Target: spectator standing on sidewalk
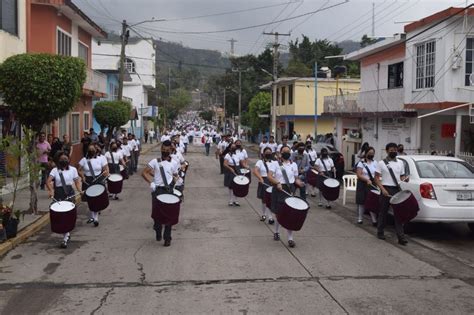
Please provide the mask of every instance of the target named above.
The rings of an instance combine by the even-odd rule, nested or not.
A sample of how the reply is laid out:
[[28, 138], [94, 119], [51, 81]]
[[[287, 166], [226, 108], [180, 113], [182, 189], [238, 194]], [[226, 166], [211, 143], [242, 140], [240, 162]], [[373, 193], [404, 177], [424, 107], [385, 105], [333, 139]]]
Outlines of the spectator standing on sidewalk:
[[88, 152], [88, 148], [91, 143], [91, 138], [90, 140], [89, 133], [86, 131], [84, 131], [84, 135], [82, 139], [81, 138], [82, 149], [83, 157], [85, 157], [86, 156]]
[[152, 129], [150, 129], [149, 134], [150, 144], [153, 144], [153, 140], [155, 136], [155, 131]]
[[41, 178], [40, 185], [41, 191], [45, 189], [46, 180], [49, 172], [48, 161], [48, 156], [51, 151], [51, 146], [46, 140], [46, 135], [43, 131], [39, 134], [39, 138], [36, 147], [38, 154], [38, 163], [40, 163], [42, 169], [41, 172]]
[[146, 128], [145, 127], [144, 133], [144, 137], [145, 143], [148, 143], [149, 133], [148, 129]]
[[71, 142], [70, 139], [69, 135], [65, 134], [64, 136], [63, 134], [63, 142], [62, 151], [70, 158], [73, 152], [73, 147]]

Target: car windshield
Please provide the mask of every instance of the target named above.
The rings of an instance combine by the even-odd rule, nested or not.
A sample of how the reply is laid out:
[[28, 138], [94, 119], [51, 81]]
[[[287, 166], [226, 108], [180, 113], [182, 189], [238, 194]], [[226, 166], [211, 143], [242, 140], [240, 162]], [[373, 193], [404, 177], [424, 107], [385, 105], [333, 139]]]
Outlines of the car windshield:
[[474, 178], [473, 168], [464, 162], [448, 160], [432, 160], [428, 161], [419, 161], [415, 163], [421, 178]]

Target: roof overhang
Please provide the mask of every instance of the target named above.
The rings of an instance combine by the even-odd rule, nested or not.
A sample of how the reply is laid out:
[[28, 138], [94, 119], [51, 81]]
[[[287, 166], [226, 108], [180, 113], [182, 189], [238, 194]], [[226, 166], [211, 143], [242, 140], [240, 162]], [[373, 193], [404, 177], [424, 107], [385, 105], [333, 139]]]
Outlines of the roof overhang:
[[415, 111], [385, 111], [383, 112], [326, 112], [322, 113], [321, 117], [332, 117], [355, 118], [369, 118], [373, 117], [384, 118], [394, 118], [403, 117], [412, 118], [417, 117], [418, 113]]
[[399, 45], [406, 41], [406, 36], [405, 32], [400, 34], [395, 34], [394, 37], [388, 38], [353, 52], [346, 55], [344, 59], [346, 60], [357, 61], [363, 58], [374, 54], [387, 49]]
[[[315, 79], [314, 77], [281, 77], [283, 78], [278, 78], [276, 82], [274, 81], [270, 81], [260, 86], [259, 85], [259, 89], [264, 90], [270, 90], [274, 84], [279, 85], [284, 85], [295, 82], [307, 82], [314, 83]], [[318, 83], [329, 82], [334, 82], [338, 81], [340, 83], [346, 82], [347, 83], [361, 83], [360, 79], [341, 79], [337, 80], [333, 78], [319, 78], [317, 79]]]
[[58, 10], [58, 14], [62, 14], [74, 22], [85, 31], [92, 35], [93, 37], [103, 39], [107, 38], [107, 33], [91, 19], [80, 9], [70, 0], [32, 0], [31, 4], [46, 5], [54, 7]]
[[474, 9], [472, 8], [467, 9], [456, 7], [450, 7], [446, 9], [409, 24], [404, 27], [404, 30], [407, 34], [425, 26], [427, 26], [452, 16], [463, 16], [466, 14], [469, 16], [474, 16]]

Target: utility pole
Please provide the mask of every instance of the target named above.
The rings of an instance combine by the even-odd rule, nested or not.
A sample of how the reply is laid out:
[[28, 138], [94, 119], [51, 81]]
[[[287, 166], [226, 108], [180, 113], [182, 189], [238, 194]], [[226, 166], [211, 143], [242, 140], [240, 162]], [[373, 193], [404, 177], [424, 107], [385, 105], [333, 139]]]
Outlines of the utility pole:
[[238, 135], [240, 135], [241, 123], [241, 113], [242, 103], [241, 105], [242, 99], [242, 72], [248, 72], [249, 70], [250, 69], [245, 70], [241, 70], [240, 68], [236, 69], [232, 69], [232, 72], [238, 72], [239, 76], [239, 82], [238, 101], [238, 124], [237, 131]]
[[[314, 138], [315, 144], [318, 140], [317, 139], [317, 134], [318, 114], [318, 95], [317, 91], [318, 85], [318, 76], [317, 78], [318, 72], [318, 67], [317, 62], [315, 62], [314, 67], [314, 79], [315, 77], [314, 86], [315, 86], [314, 91], [315, 95], [314, 108], [315, 112], [314, 119]], [[337, 90], [336, 93], [337, 95]]]
[[121, 43], [120, 63], [119, 68], [119, 82], [118, 95], [118, 99], [120, 102], [123, 98], [123, 87], [124, 83], [125, 65], [124, 66], [125, 60], [125, 48], [128, 42], [129, 35], [129, 31], [127, 29], [128, 26], [126, 20], [123, 20], [122, 24]]
[[223, 99], [223, 108], [224, 116], [223, 114], [224, 119], [224, 123], [223, 130], [224, 136], [226, 133], [226, 88], [224, 88]]
[[230, 54], [232, 56], [234, 56], [235, 50], [234, 51], [235, 46], [234, 45], [237, 41], [238, 43], [238, 41], [232, 38], [229, 40], [227, 41], [231, 43], [231, 47]]
[[372, 37], [375, 37], [375, 2], [373, 2], [372, 5]]
[[290, 33], [284, 34], [276, 32], [266, 33], [268, 32], [263, 32], [264, 35], [270, 35], [274, 36], [273, 53], [273, 73], [272, 96], [272, 108], [271, 113], [272, 111], [271, 133], [276, 137], [276, 115], [277, 93], [277, 87], [278, 71], [279, 57], [278, 50], [280, 45], [279, 42], [279, 36], [290, 36]]

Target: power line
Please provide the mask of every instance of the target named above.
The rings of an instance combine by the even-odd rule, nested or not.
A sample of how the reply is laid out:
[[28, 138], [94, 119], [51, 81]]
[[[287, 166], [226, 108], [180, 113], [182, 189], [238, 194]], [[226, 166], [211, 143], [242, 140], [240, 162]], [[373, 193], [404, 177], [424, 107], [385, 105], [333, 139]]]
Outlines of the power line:
[[157, 31], [165, 33], [178, 34], [207, 34], [222, 33], [238, 31], [246, 30], [275, 24], [281, 22], [297, 19], [306, 16], [319, 12], [327, 10], [344, 4], [349, 2], [349, 0], [345, 0], [345, 1], [329, 6], [319, 10], [309, 12], [291, 17], [275, 21], [254, 25], [243, 27], [223, 30], [209, 31], [168, 31], [164, 30], [156, 29]]
[[[292, 33], [294, 29], [295, 30], [298, 27], [306, 22], [314, 16], [316, 14], [312, 14], [307, 17], [302, 21], [293, 27], [291, 28], [289, 32]], [[326, 1], [320, 8], [320, 9], [328, 4], [331, 0], [326, 0]]]

